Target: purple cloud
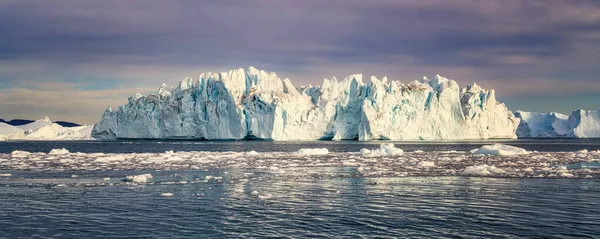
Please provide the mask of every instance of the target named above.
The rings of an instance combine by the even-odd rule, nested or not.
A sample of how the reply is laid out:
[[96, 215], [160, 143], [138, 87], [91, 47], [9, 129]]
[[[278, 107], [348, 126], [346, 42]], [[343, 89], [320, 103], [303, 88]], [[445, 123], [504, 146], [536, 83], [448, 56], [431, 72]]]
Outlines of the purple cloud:
[[[599, 90], [596, 84], [600, 59], [600, 2], [589, 0], [576, 1], [562, 0], [497, 0], [493, 1], [395, 0], [363, 1], [356, 0], [304, 1], [282, 0], [215, 0], [131, 1], [109, 0], [102, 1], [86, 0], [0, 0], [0, 69], [1, 88], [28, 88], [36, 82], [72, 83], [92, 91], [98, 78], [106, 79], [105, 87], [114, 84], [114, 88], [143, 89], [153, 88], [163, 81], [173, 83], [185, 76], [194, 76], [204, 71], [219, 71], [252, 65], [290, 77], [296, 84], [319, 83], [323, 77], [334, 75], [341, 77], [353, 73], [361, 72], [406, 81], [437, 73], [456, 79], [463, 84], [476, 81], [485, 87], [496, 87], [500, 98], [529, 100], [534, 94], [589, 94]], [[599, 109], [600, 104], [587, 99], [555, 109], [562, 112], [575, 108]], [[15, 112], [11, 109], [0, 103], [0, 112]], [[524, 110], [535, 110], [537, 102]], [[95, 114], [87, 120], [93, 124]]]

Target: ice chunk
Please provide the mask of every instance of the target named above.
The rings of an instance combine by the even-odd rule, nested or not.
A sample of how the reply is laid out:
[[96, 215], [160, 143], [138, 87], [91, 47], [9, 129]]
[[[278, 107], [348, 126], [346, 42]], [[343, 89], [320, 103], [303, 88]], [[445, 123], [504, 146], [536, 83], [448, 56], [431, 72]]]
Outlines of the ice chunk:
[[295, 152], [296, 154], [301, 155], [327, 155], [329, 152], [327, 148], [303, 148]]
[[519, 155], [528, 154], [528, 153], [525, 149], [517, 147], [507, 145], [499, 144], [495, 144], [491, 145], [487, 145], [482, 147], [478, 149], [473, 150], [470, 152], [474, 154], [485, 155], [496, 155], [500, 156], [515, 155]]
[[381, 144], [379, 149], [371, 150], [365, 148], [361, 149], [360, 153], [365, 157], [373, 157], [392, 156], [396, 156], [401, 155], [403, 154], [403, 150], [395, 147], [394, 144], [390, 143], [388, 144]]
[[269, 193], [262, 195], [258, 195], [258, 198], [261, 200], [267, 200], [272, 198], [274, 196], [270, 193]]
[[12, 158], [25, 158], [29, 156], [30, 154], [31, 156], [31, 152], [25, 151], [16, 150], [12, 152], [11, 155]]
[[253, 150], [245, 153], [247, 156], [260, 156], [260, 153], [257, 152]]
[[496, 175], [505, 173], [505, 171], [501, 169], [494, 166], [490, 166], [483, 164], [485, 165], [479, 165], [466, 167], [463, 171], [463, 174], [467, 175], [488, 176]]
[[431, 161], [422, 161], [417, 164], [421, 167], [435, 167], [435, 163]]
[[166, 197], [170, 197], [174, 195], [173, 193], [162, 193], [161, 196]]
[[9, 173], [2, 173], [4, 174], [0, 174], [0, 177], [10, 177], [13, 175]]
[[60, 149], [53, 149], [47, 154], [52, 155], [63, 155], [71, 153], [67, 150], [68, 149], [62, 148]]
[[146, 183], [148, 180], [153, 178], [154, 177], [150, 174], [140, 174], [142, 175], [128, 176], [126, 177], [126, 181], [128, 181], [136, 183]]

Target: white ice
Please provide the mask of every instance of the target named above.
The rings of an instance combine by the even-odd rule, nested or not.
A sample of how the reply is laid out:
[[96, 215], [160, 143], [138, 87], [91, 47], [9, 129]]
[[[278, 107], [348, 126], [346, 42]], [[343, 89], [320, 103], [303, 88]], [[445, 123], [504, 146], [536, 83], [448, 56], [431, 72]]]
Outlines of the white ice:
[[0, 123], [0, 140], [89, 140], [94, 139], [90, 136], [94, 125], [88, 126], [64, 127], [51, 121], [47, 116], [46, 118], [34, 121], [34, 122], [20, 126], [15, 127], [4, 123]]
[[296, 154], [301, 155], [327, 155], [329, 152], [327, 148], [303, 148], [297, 151], [296, 150]]
[[512, 155], [519, 155], [528, 154], [528, 153], [525, 149], [517, 147], [507, 145], [499, 144], [492, 144], [494, 145], [490, 145], [482, 146], [481, 148], [470, 151], [474, 154], [485, 155], [509, 156]]
[[322, 85], [294, 87], [289, 79], [280, 79], [276, 73], [250, 68], [218, 73], [202, 73], [198, 79], [185, 78], [175, 88], [163, 84], [156, 94], [145, 96], [138, 94], [131, 96], [126, 104], [113, 111], [109, 106], [92, 131], [92, 136], [98, 139], [134, 138], [155, 139], [236, 139], [253, 138], [277, 140], [313, 140], [326, 139], [339, 140], [348, 139], [371, 140], [443, 140], [503, 138], [516, 138], [515, 134], [519, 121], [507, 107], [495, 99], [495, 90], [485, 90], [474, 83], [462, 88], [453, 80], [437, 75], [432, 79], [425, 78], [405, 84], [398, 81], [390, 81], [385, 77], [378, 79], [373, 77], [365, 83], [361, 74], [351, 75], [341, 80], [334, 78], [324, 79]]
[[521, 119], [517, 132], [518, 137], [523, 138], [553, 138], [557, 137], [578, 138], [600, 138], [600, 111], [596, 111], [576, 110], [569, 115], [565, 115], [553, 112], [549, 113], [542, 113], [517, 111], [515, 115]]
[[373, 157], [392, 156], [396, 156], [401, 155], [403, 154], [403, 150], [395, 147], [394, 144], [390, 143], [388, 144], [382, 144], [381, 143], [380, 148], [371, 150], [365, 148], [361, 149], [360, 153], [365, 157]]
[[[354, 172], [364, 177], [410, 177], [433, 176], [459, 176], [464, 175], [494, 177], [551, 177], [578, 178], [600, 178], [600, 169], [594, 167], [600, 160], [600, 151], [550, 152], [531, 152], [527, 154], [516, 154], [511, 150], [511, 156], [504, 156], [503, 147], [495, 147], [491, 150], [487, 149], [485, 154], [495, 153], [501, 156], [472, 154], [468, 152], [438, 151], [402, 154], [400, 149], [385, 144], [364, 154], [353, 152], [328, 152], [328, 154], [313, 154], [308, 156], [297, 152], [261, 152], [260, 157], [248, 156], [246, 152], [212, 152], [202, 151], [158, 153], [81, 153], [51, 154], [40, 152], [15, 151], [9, 154], [0, 154], [0, 171], [55, 171], [62, 172], [93, 171], [192, 170], [200, 171], [218, 169], [241, 172], [247, 177], [268, 174], [279, 177], [318, 175], [322, 171], [327, 175], [331, 167], [342, 167], [347, 172]], [[126, 183], [147, 184], [152, 177], [151, 174], [126, 176]], [[208, 175], [198, 180], [206, 183], [219, 182], [227, 179], [225, 172], [223, 176]], [[117, 183], [108, 179], [106, 183]]]

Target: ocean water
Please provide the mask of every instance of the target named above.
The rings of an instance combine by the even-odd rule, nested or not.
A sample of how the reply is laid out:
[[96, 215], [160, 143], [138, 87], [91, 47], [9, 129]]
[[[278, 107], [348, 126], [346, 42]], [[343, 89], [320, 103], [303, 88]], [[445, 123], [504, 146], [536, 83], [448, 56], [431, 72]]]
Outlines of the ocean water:
[[[189, 142], [183, 141], [85, 142], [0, 142], [0, 238], [598, 238], [600, 234], [600, 170], [566, 167], [580, 162], [600, 162], [600, 140], [520, 140], [500, 142], [532, 151], [527, 155], [505, 156], [474, 156], [467, 151], [493, 142], [457, 142], [397, 143], [396, 147], [404, 150], [404, 154], [371, 158], [358, 153], [362, 148], [377, 149], [380, 142], [306, 142], [290, 143], [268, 142]], [[503, 170], [480, 174], [465, 174], [464, 168], [478, 165], [492, 165]], [[303, 155], [296, 152], [303, 148], [328, 148], [327, 155]], [[125, 177], [151, 173], [147, 182], [129, 182]], [[64, 148], [70, 152], [56, 151], [49, 155], [50, 150]]]

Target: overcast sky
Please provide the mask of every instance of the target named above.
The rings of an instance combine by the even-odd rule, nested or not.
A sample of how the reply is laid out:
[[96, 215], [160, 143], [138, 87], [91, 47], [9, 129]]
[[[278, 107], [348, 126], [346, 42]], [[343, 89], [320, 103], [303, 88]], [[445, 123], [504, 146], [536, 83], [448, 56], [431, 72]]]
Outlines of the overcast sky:
[[339, 78], [355, 73], [389, 78], [405, 82], [437, 74], [457, 80], [462, 86], [475, 81], [483, 87], [496, 89], [499, 100], [505, 102], [511, 110], [570, 112], [577, 108], [600, 110], [600, 1], [589, 0], [371, 0], [64, 0], [0, 0], [0, 119], [22, 118], [37, 119], [47, 115], [54, 120], [67, 120], [90, 124], [98, 121], [106, 107], [123, 105], [129, 96], [137, 92], [148, 94], [156, 91], [162, 82], [174, 85], [186, 76], [196, 77], [203, 72], [217, 72], [254, 66], [291, 79], [295, 85], [318, 84], [326, 77], [335, 76]]

